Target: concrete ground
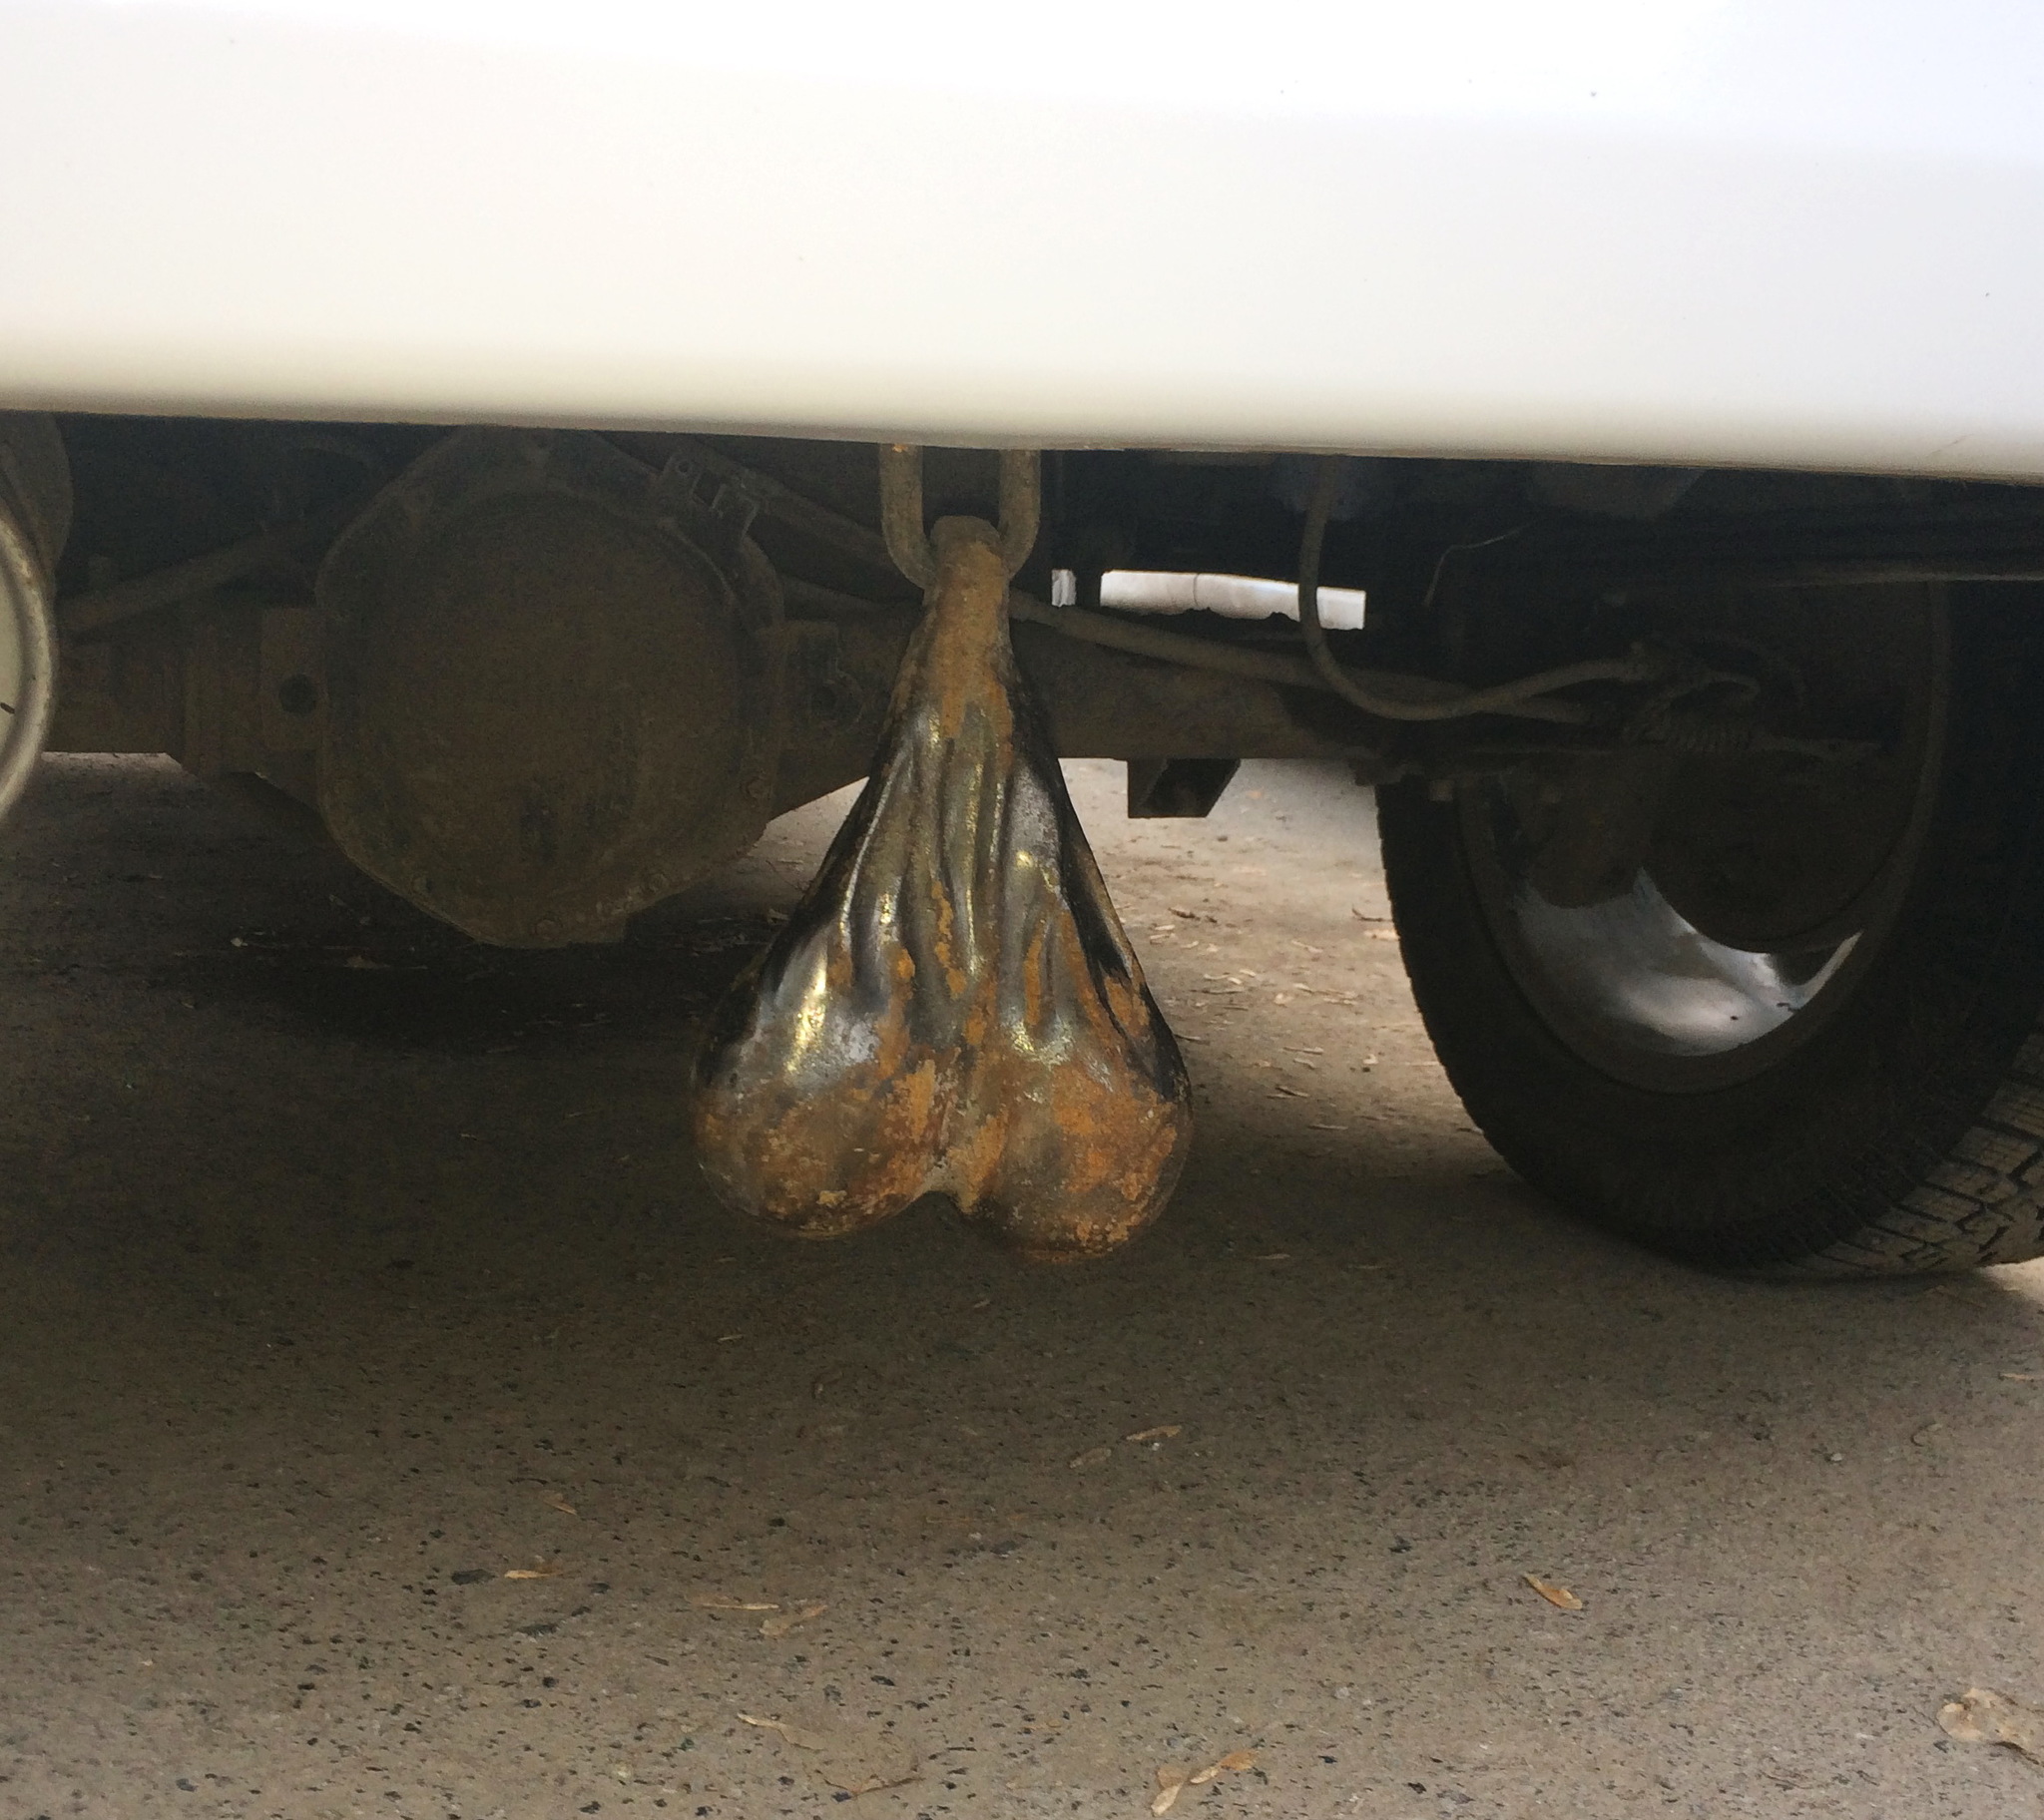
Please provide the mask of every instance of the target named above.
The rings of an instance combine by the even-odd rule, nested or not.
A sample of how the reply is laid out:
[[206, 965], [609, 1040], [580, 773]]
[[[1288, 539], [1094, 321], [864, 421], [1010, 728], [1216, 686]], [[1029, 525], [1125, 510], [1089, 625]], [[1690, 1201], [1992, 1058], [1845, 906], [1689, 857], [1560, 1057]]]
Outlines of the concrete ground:
[[[1699, 1276], [1578, 1228], [1503, 1171], [1445, 1089], [1405, 994], [1362, 793], [1322, 770], [1250, 765], [1210, 822], [1123, 821], [1118, 765], [1073, 767], [1104, 867], [1196, 1073], [1202, 1124], [1193, 1162], [1166, 1220], [1122, 1257], [1057, 1273], [1018, 1265], [934, 1211], [831, 1248], [783, 1242], [708, 1199], [682, 1137], [685, 1056], [700, 1015], [799, 890], [831, 824], [827, 806], [789, 818], [725, 882], [641, 919], [621, 948], [549, 954], [481, 950], [399, 906], [331, 857], [290, 849], [162, 763], [52, 760], [4, 842], [5, 1096], [0, 1109], [0, 1816], [1143, 1816], [1166, 1768], [1236, 1764], [1180, 1795], [1179, 1816], [1993, 1817], [2044, 1812], [2044, 1775], [2012, 1751], [1945, 1739], [1934, 1711], [1970, 1683], [2042, 1700], [2044, 1267], [1929, 1285], [1764, 1288]], [[1580, 1612], [1543, 1601], [1525, 1574], [1572, 1590]]]

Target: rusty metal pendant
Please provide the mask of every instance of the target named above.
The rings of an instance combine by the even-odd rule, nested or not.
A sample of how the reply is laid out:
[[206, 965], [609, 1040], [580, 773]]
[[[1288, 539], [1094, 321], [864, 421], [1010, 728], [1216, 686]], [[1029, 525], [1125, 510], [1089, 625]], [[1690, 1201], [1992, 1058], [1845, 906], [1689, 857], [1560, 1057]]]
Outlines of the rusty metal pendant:
[[720, 1007], [698, 1072], [694, 1127], [706, 1170], [727, 1199], [809, 1237], [839, 1236], [871, 1225], [936, 1191], [1029, 1256], [1050, 1261], [1101, 1255], [1128, 1240], [1163, 1209], [1191, 1143], [1190, 1092], [1182, 1059], [1114, 910], [1014, 662], [1007, 631], [1007, 568], [995, 529], [977, 518], [938, 522], [926, 616], [903, 662], [873, 772], [791, 922]]

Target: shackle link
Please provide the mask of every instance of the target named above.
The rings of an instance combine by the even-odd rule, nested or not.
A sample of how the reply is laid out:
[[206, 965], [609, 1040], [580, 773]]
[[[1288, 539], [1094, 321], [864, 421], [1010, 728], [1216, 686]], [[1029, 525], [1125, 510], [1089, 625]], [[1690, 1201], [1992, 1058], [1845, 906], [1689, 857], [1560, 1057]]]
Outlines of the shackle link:
[[[878, 449], [882, 529], [889, 555], [906, 578], [925, 589], [934, 582], [938, 568], [924, 523], [922, 476], [924, 451], [917, 445], [881, 444]], [[1012, 579], [1027, 560], [1038, 538], [1041, 509], [1040, 454], [1032, 450], [1003, 450], [999, 455], [998, 534], [1006, 574]]]

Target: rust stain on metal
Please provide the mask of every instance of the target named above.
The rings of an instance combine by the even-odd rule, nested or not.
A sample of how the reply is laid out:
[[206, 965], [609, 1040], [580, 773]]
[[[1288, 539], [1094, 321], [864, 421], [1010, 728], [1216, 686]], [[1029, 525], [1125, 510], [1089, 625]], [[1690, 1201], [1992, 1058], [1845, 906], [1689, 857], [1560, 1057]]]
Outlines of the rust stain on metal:
[[1007, 570], [997, 533], [979, 519], [943, 519], [933, 530], [935, 570], [925, 618], [903, 662], [873, 773], [800, 907], [758, 966], [721, 1006], [698, 1075], [694, 1125], [706, 1170], [727, 1198], [808, 1237], [832, 1237], [865, 1228], [938, 1191], [1028, 1255], [1048, 1260], [1097, 1256], [1125, 1242], [1160, 1212], [1182, 1167], [1191, 1137], [1190, 1092], [1177, 1044], [1145, 985], [1015, 665], [1007, 634]]

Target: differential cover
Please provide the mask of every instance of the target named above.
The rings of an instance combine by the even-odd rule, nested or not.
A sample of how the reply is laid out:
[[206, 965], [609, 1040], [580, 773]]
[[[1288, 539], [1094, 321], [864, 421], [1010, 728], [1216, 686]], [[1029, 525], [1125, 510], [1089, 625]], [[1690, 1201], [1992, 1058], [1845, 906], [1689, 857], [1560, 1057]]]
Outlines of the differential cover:
[[384, 492], [330, 550], [317, 584], [328, 712], [319, 765], [321, 814], [354, 863], [418, 905], [485, 942], [524, 947], [616, 938], [626, 917], [707, 874], [756, 840], [768, 814], [777, 748], [778, 585], [744, 529], [750, 512], [680, 463], [657, 475], [593, 434], [467, 430], [434, 447]]

